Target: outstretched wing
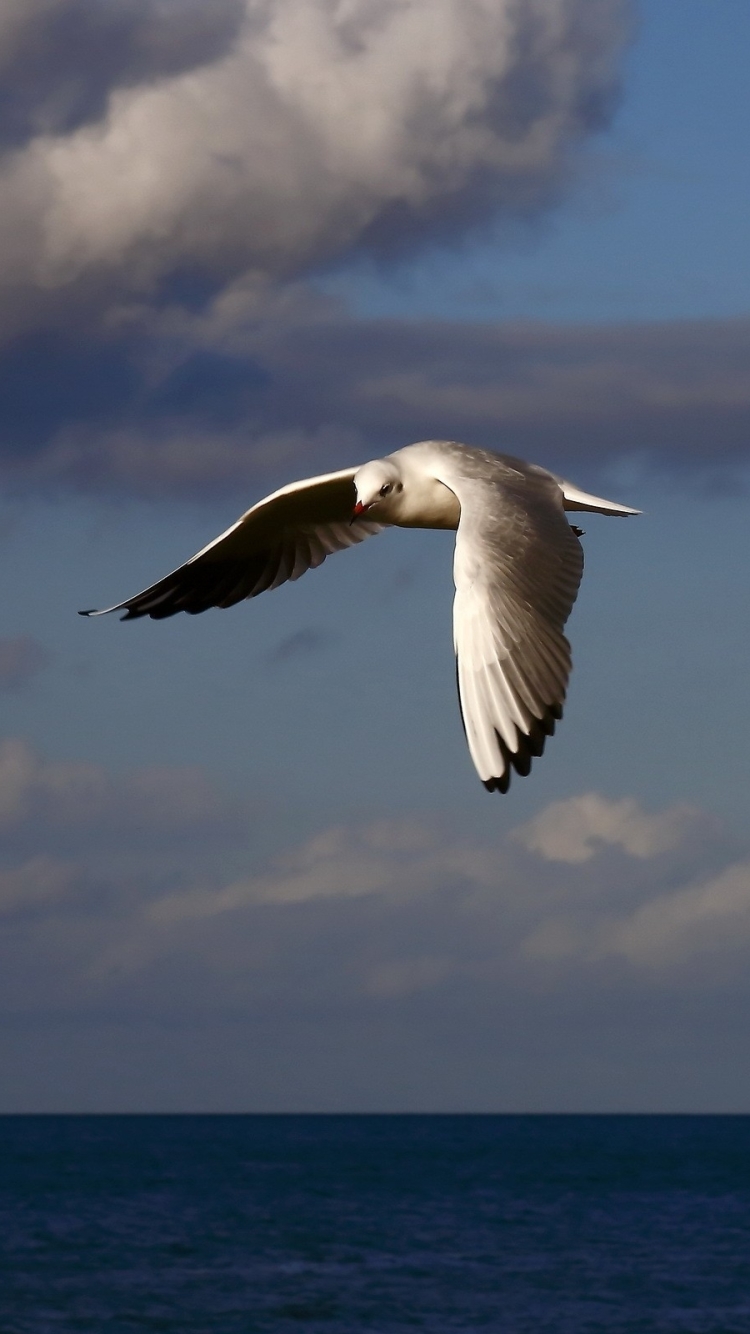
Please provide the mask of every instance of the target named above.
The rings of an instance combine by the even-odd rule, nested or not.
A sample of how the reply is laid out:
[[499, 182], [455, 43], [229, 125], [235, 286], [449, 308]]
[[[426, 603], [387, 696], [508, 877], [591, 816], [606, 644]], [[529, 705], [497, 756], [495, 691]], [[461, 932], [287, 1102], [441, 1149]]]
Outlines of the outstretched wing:
[[460, 704], [469, 749], [477, 771], [487, 790], [508, 791], [512, 767], [521, 775], [528, 775], [533, 757], [540, 756], [561, 715], [571, 666], [570, 646], [562, 631], [577, 594], [583, 567], [582, 545], [564, 516], [561, 491], [551, 476], [531, 471], [496, 486], [469, 480], [454, 486], [462, 509], [455, 550], [454, 636]]
[[356, 469], [347, 470], [297, 482], [273, 493], [248, 510], [237, 522], [173, 572], [135, 596], [106, 609], [80, 613], [89, 616], [124, 609], [123, 620], [147, 616], [160, 620], [183, 610], [194, 615], [214, 606], [225, 608], [300, 576], [308, 570], [319, 566], [329, 556], [382, 531], [384, 525], [364, 519], [351, 522], [356, 496], [353, 480]]

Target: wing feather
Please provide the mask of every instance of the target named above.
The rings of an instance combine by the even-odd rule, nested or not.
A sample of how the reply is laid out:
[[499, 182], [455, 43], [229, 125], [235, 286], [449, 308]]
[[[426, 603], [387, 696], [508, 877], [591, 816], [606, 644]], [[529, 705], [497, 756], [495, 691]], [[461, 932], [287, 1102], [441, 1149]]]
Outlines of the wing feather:
[[570, 646], [562, 631], [576, 597], [584, 564], [581, 544], [564, 516], [561, 491], [552, 477], [536, 469], [525, 475], [499, 476], [496, 486], [470, 478], [452, 477], [446, 481], [454, 490], [462, 506], [455, 551], [454, 640], [457, 658], [457, 679], [462, 718], [470, 753], [486, 789], [507, 792], [512, 770], [525, 777], [534, 758], [540, 756], [561, 715], [571, 666]]
[[356, 498], [353, 480], [355, 468], [297, 482], [270, 495], [247, 511], [239, 520], [180, 567], [135, 596], [104, 610], [82, 612], [88, 617], [122, 609], [125, 620], [147, 616], [159, 620], [183, 611], [196, 615], [214, 606], [225, 608], [301, 577], [308, 569], [319, 567], [328, 556], [354, 545], [382, 531], [385, 525], [365, 519], [350, 523]]

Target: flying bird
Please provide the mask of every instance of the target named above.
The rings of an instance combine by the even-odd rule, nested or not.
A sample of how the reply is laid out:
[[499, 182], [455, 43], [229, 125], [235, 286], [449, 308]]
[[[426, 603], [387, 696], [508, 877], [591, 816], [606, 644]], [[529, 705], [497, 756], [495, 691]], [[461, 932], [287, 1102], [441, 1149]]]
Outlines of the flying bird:
[[122, 609], [125, 621], [145, 616], [160, 620], [183, 610], [194, 615], [215, 606], [224, 608], [297, 578], [335, 552], [357, 544], [390, 526], [454, 530], [454, 641], [460, 709], [470, 755], [487, 790], [507, 792], [512, 770], [525, 777], [561, 716], [571, 665], [570, 645], [562, 632], [577, 594], [583, 568], [582, 531], [570, 525], [564, 511], [584, 511], [624, 517], [640, 511], [586, 494], [543, 468], [512, 457], [450, 441], [423, 441], [361, 466], [291, 483], [257, 503], [224, 532], [177, 569], [132, 598], [105, 609], [80, 613], [90, 617]]

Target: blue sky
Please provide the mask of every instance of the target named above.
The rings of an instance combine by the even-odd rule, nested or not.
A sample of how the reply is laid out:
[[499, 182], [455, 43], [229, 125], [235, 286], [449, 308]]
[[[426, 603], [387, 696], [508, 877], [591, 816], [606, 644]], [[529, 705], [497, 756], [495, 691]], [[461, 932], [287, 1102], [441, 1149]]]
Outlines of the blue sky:
[[[0, 770], [3, 1110], [746, 1110], [750, 855], [746, 831], [750, 730], [742, 699], [750, 661], [747, 574], [748, 315], [747, 6], [703, 0], [586, 3], [520, 7], [527, 45], [507, 33], [509, 5], [411, 0], [373, 24], [364, 4], [337, 15], [313, 0], [276, 0], [267, 26], [247, 27], [244, 3], [122, 6], [115, 21], [93, 0], [57, 0], [54, 44], [40, 40], [48, 10], [34, 3], [0, 33], [3, 253], [0, 275], [0, 438], [3, 631], [0, 635]], [[359, 461], [433, 433], [519, 453], [645, 512], [637, 521], [586, 517], [586, 575], [569, 626], [575, 665], [565, 717], [546, 754], [504, 799], [482, 791], [465, 750], [455, 696], [450, 624], [452, 539], [444, 533], [393, 532], [246, 606], [163, 622], [81, 621], [75, 611], [129, 596], [198, 549], [259, 496], [290, 479]]]
[[745, 150], [747, 127], [746, 52], [750, 34], [750, 13], [741, 0], [730, 0], [714, 13], [705, 0], [687, 0], [676, 9], [666, 0], [642, 4], [634, 24], [635, 40], [624, 56], [622, 97], [610, 128], [591, 142], [578, 167], [578, 180], [562, 207], [509, 234], [507, 227], [447, 253], [433, 250], [395, 270], [364, 261], [344, 263], [325, 285], [353, 302], [362, 314], [412, 316], [416, 313], [471, 320], [635, 321], [746, 315], [750, 298], [746, 249], [750, 204], [750, 167]]

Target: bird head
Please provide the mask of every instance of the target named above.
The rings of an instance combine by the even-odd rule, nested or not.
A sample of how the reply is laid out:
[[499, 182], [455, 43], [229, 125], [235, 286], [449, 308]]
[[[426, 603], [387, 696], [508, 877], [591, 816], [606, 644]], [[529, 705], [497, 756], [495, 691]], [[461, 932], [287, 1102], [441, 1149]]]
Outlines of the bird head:
[[352, 516], [353, 520], [365, 516], [387, 523], [397, 522], [398, 512], [403, 495], [404, 485], [401, 469], [391, 457], [372, 461], [362, 466], [355, 475], [354, 480], [356, 495], [356, 502]]

